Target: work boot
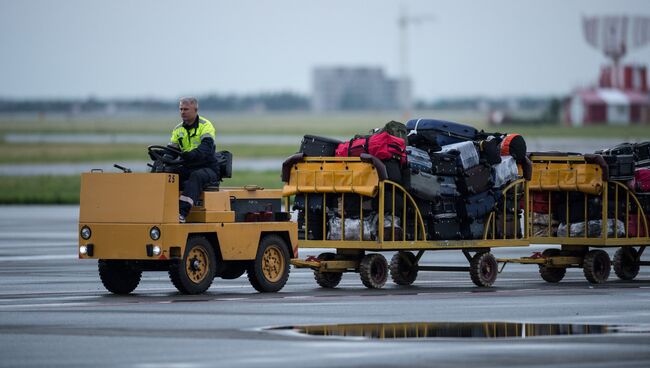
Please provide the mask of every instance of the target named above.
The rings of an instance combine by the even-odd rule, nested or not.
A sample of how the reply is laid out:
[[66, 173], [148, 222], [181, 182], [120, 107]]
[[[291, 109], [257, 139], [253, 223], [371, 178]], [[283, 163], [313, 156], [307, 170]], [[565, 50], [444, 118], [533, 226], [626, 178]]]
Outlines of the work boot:
[[184, 216], [181, 214], [179, 214], [179, 223], [186, 223], [186, 219], [185, 216]]

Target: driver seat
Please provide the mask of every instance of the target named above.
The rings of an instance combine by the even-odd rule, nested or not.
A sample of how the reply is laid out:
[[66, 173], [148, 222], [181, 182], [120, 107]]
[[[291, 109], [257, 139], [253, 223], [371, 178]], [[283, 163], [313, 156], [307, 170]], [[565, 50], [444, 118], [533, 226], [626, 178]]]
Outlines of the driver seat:
[[204, 188], [204, 191], [209, 192], [219, 191], [219, 183], [225, 178], [232, 178], [232, 153], [228, 151], [220, 151], [216, 153], [219, 170], [218, 175], [219, 175], [219, 179], [216, 183], [212, 183]]

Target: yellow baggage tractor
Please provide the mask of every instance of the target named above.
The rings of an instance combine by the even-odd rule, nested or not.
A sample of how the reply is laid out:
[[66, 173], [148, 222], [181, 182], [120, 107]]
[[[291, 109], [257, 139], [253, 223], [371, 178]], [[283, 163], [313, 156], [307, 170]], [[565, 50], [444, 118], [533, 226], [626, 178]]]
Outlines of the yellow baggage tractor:
[[[432, 240], [415, 199], [398, 183], [388, 180], [386, 169], [382, 162], [369, 155], [358, 157], [306, 157], [298, 154], [288, 159], [283, 166], [284, 194], [287, 208], [300, 207], [299, 213], [298, 247], [303, 248], [329, 248], [333, 251], [304, 259], [291, 259], [292, 266], [312, 269], [317, 283], [322, 287], [333, 288], [338, 285], [344, 272], [359, 272], [362, 283], [369, 288], [382, 288], [390, 274], [395, 284], [408, 285], [414, 282], [419, 271], [456, 271], [469, 272], [472, 280], [478, 286], [487, 287], [493, 285], [498, 273], [498, 263], [490, 252], [491, 248], [502, 247], [528, 246], [528, 229], [520, 229], [519, 221], [497, 221], [497, 213], [493, 210], [487, 217], [482, 238], [473, 240]], [[430, 250], [461, 250], [469, 262], [469, 266], [459, 267], [421, 265], [420, 260], [424, 253]], [[504, 198], [510, 198], [519, 212], [519, 203], [528, 204], [527, 185], [525, 179], [518, 179], [502, 190]], [[396, 251], [389, 264], [380, 252]], [[527, 216], [528, 211], [523, 211], [523, 217]], [[530, 223], [526, 218], [522, 224]]]
[[[634, 192], [621, 182], [607, 180], [607, 168], [588, 155], [563, 155], [551, 154], [533, 154], [530, 158], [533, 164], [533, 173], [529, 188], [529, 197], [526, 236], [531, 244], [559, 244], [561, 249], [551, 248], [533, 256], [515, 259], [497, 259], [501, 263], [538, 264], [541, 277], [547, 282], [556, 283], [562, 280], [568, 267], [582, 268], [585, 278], [592, 283], [604, 283], [608, 279], [612, 265], [616, 275], [623, 280], [632, 280], [637, 276], [640, 266], [650, 264], [640, 260], [646, 246], [650, 244], [648, 215]], [[612, 262], [607, 252], [601, 248], [618, 247]]]

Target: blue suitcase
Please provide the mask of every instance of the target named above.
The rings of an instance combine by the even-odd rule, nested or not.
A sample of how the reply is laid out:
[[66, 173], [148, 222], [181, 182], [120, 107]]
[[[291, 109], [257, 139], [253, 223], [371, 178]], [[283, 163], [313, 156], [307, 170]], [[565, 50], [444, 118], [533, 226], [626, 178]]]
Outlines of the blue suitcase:
[[414, 171], [421, 171], [429, 173], [432, 173], [432, 163], [428, 153], [426, 151], [410, 146], [406, 146], [407, 160], [407, 164], [410, 169]]
[[458, 195], [457, 189], [454, 177], [446, 176], [438, 176], [419, 171], [405, 170], [403, 176], [404, 186], [410, 194], [418, 198], [430, 201], [434, 201], [438, 197], [442, 195], [450, 196], [454, 196]]
[[463, 220], [469, 222], [469, 220], [481, 219], [494, 210], [496, 203], [494, 194], [490, 191], [488, 191], [468, 197], [461, 198], [458, 204], [458, 214]]
[[431, 119], [412, 119], [407, 122], [406, 126], [409, 131], [409, 135], [418, 134], [418, 131], [425, 132], [436, 132], [436, 142], [441, 146], [466, 141], [474, 140], [478, 132], [476, 129], [470, 126], [443, 120]]

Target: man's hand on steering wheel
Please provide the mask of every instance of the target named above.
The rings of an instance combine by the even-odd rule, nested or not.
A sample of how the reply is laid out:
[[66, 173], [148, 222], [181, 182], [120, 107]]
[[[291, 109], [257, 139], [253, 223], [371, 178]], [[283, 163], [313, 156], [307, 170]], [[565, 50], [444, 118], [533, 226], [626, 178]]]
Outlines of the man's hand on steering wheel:
[[182, 151], [174, 147], [168, 146], [153, 145], [148, 147], [148, 153], [152, 160], [156, 161], [159, 160], [164, 163], [168, 165], [182, 165], [184, 161], [182, 155]]

